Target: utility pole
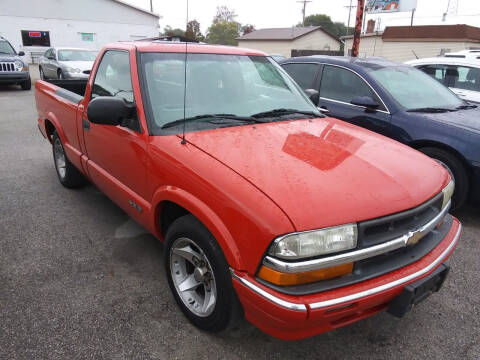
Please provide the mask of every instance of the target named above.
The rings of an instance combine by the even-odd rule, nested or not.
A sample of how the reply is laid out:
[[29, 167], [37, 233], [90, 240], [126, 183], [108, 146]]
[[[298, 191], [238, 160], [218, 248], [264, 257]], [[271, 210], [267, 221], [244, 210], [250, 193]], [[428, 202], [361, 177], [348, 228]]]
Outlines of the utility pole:
[[345, 8], [348, 8], [348, 22], [347, 26], [346, 35], [349, 35], [350, 22], [351, 16], [351, 10], [356, 7], [356, 5], [352, 5], [352, 1], [354, 0], [350, 0], [350, 4], [349, 6], [345, 6]]
[[153, 0], [150, 0], [150, 10], [153, 14]]
[[306, 7], [307, 3], [313, 2], [310, 0], [299, 0], [301, 1], [297, 1], [297, 3], [303, 3], [303, 8], [302, 13], [303, 15], [302, 26], [305, 26]]
[[359, 52], [360, 38], [362, 28], [364, 11], [365, 0], [358, 0], [356, 16], [356, 22], [355, 26], [353, 42], [352, 51], [352, 56], [354, 57], [358, 57]]
[[189, 0], [186, 0], [186, 31], [188, 30], [189, 14]]

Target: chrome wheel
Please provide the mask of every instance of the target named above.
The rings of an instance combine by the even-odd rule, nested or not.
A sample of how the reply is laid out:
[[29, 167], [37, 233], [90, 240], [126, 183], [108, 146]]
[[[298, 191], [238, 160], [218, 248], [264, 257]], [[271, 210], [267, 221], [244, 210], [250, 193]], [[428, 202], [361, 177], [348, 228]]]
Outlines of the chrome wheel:
[[170, 270], [173, 283], [178, 294], [185, 306], [194, 314], [201, 317], [207, 317], [214, 311], [217, 298], [217, 292], [215, 278], [210, 263], [202, 249], [192, 240], [184, 237], [175, 240], [171, 247], [169, 256], [170, 260]]
[[53, 144], [54, 149], [53, 154], [54, 152], [54, 158], [56, 167], [58, 174], [61, 179], [64, 179], [66, 174], [66, 159], [65, 154], [60, 140], [57, 136], [54, 141], [54, 146]]

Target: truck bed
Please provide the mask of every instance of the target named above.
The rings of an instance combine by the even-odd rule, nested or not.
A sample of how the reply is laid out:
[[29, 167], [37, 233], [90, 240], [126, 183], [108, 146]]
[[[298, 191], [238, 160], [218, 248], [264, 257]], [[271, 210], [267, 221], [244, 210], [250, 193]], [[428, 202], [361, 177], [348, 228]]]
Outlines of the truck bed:
[[76, 103], [83, 99], [87, 85], [88, 79], [70, 80], [52, 80], [42, 80], [49, 83], [54, 85], [59, 88], [56, 90], [56, 94], [69, 100]]

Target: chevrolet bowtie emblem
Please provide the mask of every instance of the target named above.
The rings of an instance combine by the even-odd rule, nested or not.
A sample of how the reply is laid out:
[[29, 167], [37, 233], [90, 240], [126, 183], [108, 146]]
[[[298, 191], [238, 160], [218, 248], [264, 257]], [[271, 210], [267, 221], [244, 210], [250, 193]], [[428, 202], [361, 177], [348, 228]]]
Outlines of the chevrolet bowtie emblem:
[[421, 238], [425, 235], [422, 231], [418, 230], [419, 231], [411, 232], [410, 232], [406, 242], [405, 246], [411, 246], [417, 244]]

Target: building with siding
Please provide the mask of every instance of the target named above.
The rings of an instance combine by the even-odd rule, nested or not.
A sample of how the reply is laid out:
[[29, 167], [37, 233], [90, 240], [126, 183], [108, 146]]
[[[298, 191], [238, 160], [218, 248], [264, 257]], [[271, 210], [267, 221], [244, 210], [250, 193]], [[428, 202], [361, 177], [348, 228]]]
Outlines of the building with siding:
[[32, 0], [10, 1], [0, 0], [0, 34], [9, 40], [17, 51], [23, 50], [30, 61], [36, 58], [50, 47], [77, 47], [98, 50], [106, 43], [122, 40], [132, 40], [159, 35], [159, 15], [144, 10], [118, 0]]
[[329, 51], [339, 51], [342, 43], [341, 40], [320, 26], [310, 27], [273, 28], [271, 28], [257, 30], [238, 38], [238, 46], [262, 51], [271, 55], [281, 55], [288, 57], [292, 57], [292, 50], [306, 50]]
[[[426, 25], [424, 26], [404, 26], [386, 27], [384, 32], [368, 33], [361, 36], [359, 52], [359, 56], [377, 56], [384, 57], [392, 61], [403, 62], [415, 59], [416, 57], [420, 58], [440, 56], [445, 53], [467, 49], [480, 49], [480, 28], [466, 25]], [[353, 44], [353, 36], [347, 36], [342, 38], [345, 42], [345, 55], [349, 55]]]

